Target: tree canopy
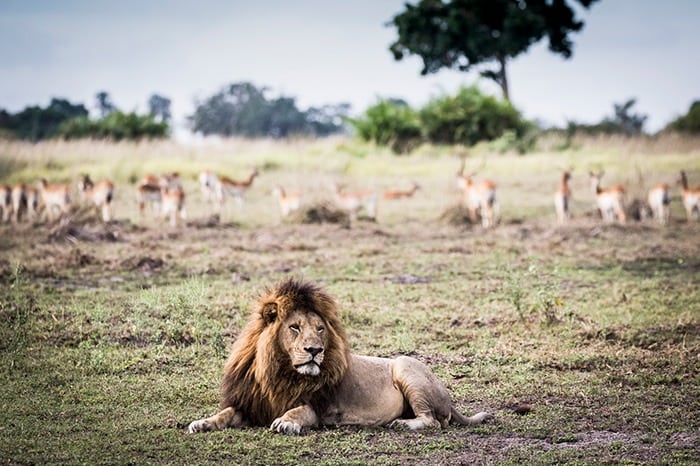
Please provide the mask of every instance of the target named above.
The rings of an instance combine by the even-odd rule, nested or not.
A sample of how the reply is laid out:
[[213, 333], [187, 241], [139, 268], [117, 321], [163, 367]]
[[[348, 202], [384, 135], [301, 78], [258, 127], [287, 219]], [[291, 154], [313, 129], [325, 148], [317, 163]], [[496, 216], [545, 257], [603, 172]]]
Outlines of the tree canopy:
[[148, 104], [149, 110], [149, 114], [161, 122], [169, 122], [172, 117], [170, 106], [171, 108], [171, 100], [168, 98], [157, 94], [153, 94], [149, 99]]
[[509, 133], [516, 150], [526, 150], [520, 141], [527, 133], [531, 126], [509, 102], [484, 94], [476, 86], [460, 88], [454, 96], [445, 95], [434, 98], [419, 110], [414, 110], [404, 102], [398, 99], [384, 99], [369, 108], [362, 117], [350, 120], [361, 139], [389, 146], [396, 154], [409, 152], [422, 142], [430, 142], [436, 144], [458, 144], [470, 146], [482, 141], [493, 141]]
[[[466, 71], [477, 65], [496, 63], [496, 68], [482, 70], [482, 76], [494, 80], [501, 88], [505, 99], [510, 100], [506, 68], [508, 61], [522, 53], [546, 36], [549, 40], [549, 50], [568, 58], [572, 55], [573, 45], [569, 35], [582, 29], [584, 23], [576, 18], [574, 10], [568, 5], [566, 0], [420, 0], [416, 5], [406, 4], [406, 10], [396, 15], [388, 25], [397, 27], [398, 39], [389, 47], [395, 59], [400, 61], [407, 55], [418, 55], [423, 61], [422, 74], [434, 73], [444, 68]], [[572, 0], [587, 8], [597, 0]]]
[[672, 121], [666, 128], [668, 130], [672, 130], [687, 133], [696, 134], [700, 134], [700, 100], [696, 100], [691, 105], [688, 111], [685, 115], [679, 117]]
[[157, 121], [155, 116], [121, 112], [112, 104], [106, 92], [99, 92], [96, 97], [98, 102], [103, 102], [105, 116], [97, 119], [91, 119], [84, 104], [72, 104], [67, 99], [53, 98], [47, 107], [31, 106], [14, 114], [0, 109], [0, 136], [35, 141], [53, 138], [75, 139], [80, 138], [110, 139], [114, 140], [152, 138], [161, 138], [169, 135], [169, 126], [166, 120]]
[[188, 118], [193, 131], [209, 135], [282, 138], [294, 135], [306, 135], [323, 136], [341, 131], [343, 120], [350, 108], [349, 104], [329, 105], [318, 108], [313, 107], [305, 111], [298, 109], [294, 98], [283, 96], [268, 98], [269, 91], [266, 87], [259, 88], [249, 82], [240, 82], [225, 86], [213, 95], [196, 104], [195, 112]]
[[633, 108], [636, 104], [637, 100], [633, 98], [621, 103], [613, 103], [613, 114], [604, 118], [599, 122], [594, 124], [585, 124], [569, 121], [566, 130], [570, 136], [578, 132], [589, 134], [620, 134], [630, 136], [642, 134], [644, 131], [644, 124], [648, 118], [647, 114], [633, 113]]
[[68, 120], [79, 117], [86, 118], [89, 113], [83, 104], [71, 104], [67, 99], [53, 98], [47, 107], [43, 108], [39, 106], [30, 106], [16, 113], [12, 114], [4, 110], [0, 110], [0, 127], [7, 134], [15, 138], [37, 141], [56, 136], [61, 124]]

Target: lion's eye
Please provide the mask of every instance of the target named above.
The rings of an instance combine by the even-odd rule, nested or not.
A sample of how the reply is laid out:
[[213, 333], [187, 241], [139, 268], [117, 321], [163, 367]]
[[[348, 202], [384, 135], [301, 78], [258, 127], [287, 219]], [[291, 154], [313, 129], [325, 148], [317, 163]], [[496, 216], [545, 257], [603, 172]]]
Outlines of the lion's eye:
[[317, 329], [318, 334], [319, 333], [320, 334], [324, 333], [325, 329], [326, 328], [320, 327]]
[[289, 327], [292, 331], [296, 333], [300, 333], [300, 329], [299, 325], [295, 324], [291, 325]]

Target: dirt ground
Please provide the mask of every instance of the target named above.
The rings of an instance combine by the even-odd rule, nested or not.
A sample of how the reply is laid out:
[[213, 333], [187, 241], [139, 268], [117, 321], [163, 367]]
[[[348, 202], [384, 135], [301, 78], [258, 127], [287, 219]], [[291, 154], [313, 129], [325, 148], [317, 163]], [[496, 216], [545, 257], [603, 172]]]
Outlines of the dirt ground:
[[[106, 224], [78, 217], [54, 225], [0, 225], [0, 281], [8, 287], [18, 263], [33, 288], [56, 293], [59, 310], [78, 291], [107, 297], [117, 291], [116, 304], [135, 289], [165, 287], [197, 276], [243, 290], [246, 298], [263, 286], [290, 275], [316, 280], [332, 289], [344, 308], [368, 305], [368, 311], [350, 311], [344, 316], [356, 349], [381, 355], [407, 354], [393, 339], [379, 344], [368, 335], [391, 325], [370, 314], [390, 306], [391, 296], [415, 300], [422, 314], [402, 318], [400, 305], [386, 321], [419, 325], [408, 339], [415, 355], [442, 369], [459, 401], [482, 403], [497, 414], [494, 422], [475, 432], [453, 429], [403, 439], [404, 445], [386, 448], [387, 433], [346, 429], [350, 436], [362, 435], [368, 450], [344, 457], [350, 461], [383, 464], [448, 464], [618, 463], [689, 464], [700, 460], [698, 381], [699, 371], [700, 301], [697, 289], [700, 278], [700, 226], [675, 220], [668, 228], [648, 224], [602, 225], [597, 218], [583, 217], [562, 228], [543, 220], [503, 222], [494, 229], [442, 223], [436, 213], [435, 220], [385, 224], [374, 222], [307, 224], [286, 223], [251, 228], [206, 217], [175, 227], [151, 223], [142, 227], [123, 220]], [[61, 332], [37, 344], [61, 347], [78, 346], [90, 336], [90, 325], [79, 330], [68, 321]], [[147, 349], [163, 343], [128, 333], [115, 317], [115, 326], [100, 337], [118, 344]], [[461, 388], [462, 376], [451, 364], [479, 356], [493, 358], [469, 389]], [[681, 307], [668, 315], [621, 318], [616, 312], [634, 313], [687, 290]], [[561, 386], [561, 395], [544, 390], [540, 382], [526, 378], [513, 382], [495, 372], [519, 369], [533, 367]], [[342, 464], [344, 456], [311, 455], [296, 457], [297, 463]], [[567, 384], [585, 384], [591, 376], [610, 380], [594, 390], [572, 388]], [[536, 339], [557, 338], [551, 327], [570, 320], [560, 341], [538, 343]], [[230, 309], [229, 294], [219, 291], [212, 305]], [[207, 345], [184, 333], [173, 345]], [[635, 368], [656, 381], [631, 383]], [[599, 315], [583, 310], [586, 298], [603, 308]], [[487, 336], [465, 349], [459, 337]], [[518, 363], [518, 352], [533, 351], [526, 363]], [[529, 310], [516, 313], [521, 293]], [[175, 428], [186, 426], [188, 414], [179, 415]], [[629, 407], [639, 402], [640, 413], [637, 422]], [[264, 457], [238, 457], [240, 461], [265, 462]], [[221, 329], [229, 342], [238, 329]], [[511, 362], [494, 362], [494, 352], [509, 358]], [[548, 304], [552, 276], [557, 287]], [[463, 296], [449, 296], [450, 283]], [[155, 456], [155, 462], [181, 459]], [[658, 394], [666, 390], [679, 390], [676, 395]], [[561, 295], [569, 310], [558, 304]], [[219, 368], [206, 369], [215, 377]], [[490, 384], [484, 393], [478, 384]]]

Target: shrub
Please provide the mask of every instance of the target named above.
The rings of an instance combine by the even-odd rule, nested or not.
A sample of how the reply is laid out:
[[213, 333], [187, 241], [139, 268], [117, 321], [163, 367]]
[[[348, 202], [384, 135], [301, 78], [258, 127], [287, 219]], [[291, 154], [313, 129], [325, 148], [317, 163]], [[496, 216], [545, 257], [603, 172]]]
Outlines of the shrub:
[[368, 108], [363, 118], [349, 120], [362, 140], [374, 142], [379, 145], [390, 146], [395, 153], [408, 153], [422, 141], [421, 129], [416, 112], [404, 102], [396, 99], [385, 99]]
[[168, 135], [169, 128], [167, 122], [159, 122], [151, 115], [138, 115], [134, 113], [124, 113], [120, 111], [116, 111], [99, 120], [91, 120], [86, 117], [73, 118], [64, 122], [57, 131], [57, 135], [65, 139], [76, 139], [85, 138], [118, 140], [137, 140], [147, 138], [162, 138]]
[[696, 134], [700, 134], [700, 101], [694, 101], [691, 105], [686, 115], [680, 117], [670, 123], [669, 124], [666, 129], [687, 133]]
[[460, 89], [455, 96], [445, 96], [433, 100], [426, 105], [419, 113], [421, 123], [426, 139], [433, 143], [440, 144], [461, 144], [470, 146], [484, 140], [489, 141], [499, 138], [507, 131], [512, 131], [517, 139], [525, 134], [527, 125], [517, 110], [509, 103], [481, 93], [477, 87], [473, 86]]

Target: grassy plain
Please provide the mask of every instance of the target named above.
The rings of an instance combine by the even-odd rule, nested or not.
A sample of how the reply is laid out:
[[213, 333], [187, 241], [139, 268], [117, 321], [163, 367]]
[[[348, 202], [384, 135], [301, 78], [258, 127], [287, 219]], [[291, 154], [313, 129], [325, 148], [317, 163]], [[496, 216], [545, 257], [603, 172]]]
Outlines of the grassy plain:
[[[669, 138], [664, 140], [582, 140], [566, 151], [544, 150], [525, 156], [491, 154], [485, 146], [469, 152], [466, 168], [498, 182], [502, 221], [494, 230], [444, 224], [439, 216], [459, 200], [453, 177], [460, 164], [453, 148], [422, 147], [412, 156], [396, 157], [380, 149], [344, 139], [280, 142], [225, 141], [214, 145], [65, 143], [28, 144], [0, 142], [0, 183], [30, 182], [42, 176], [54, 181], [74, 182], [81, 172], [117, 181], [116, 221], [104, 226], [82, 208], [64, 224], [0, 225], [0, 461], [9, 464], [562, 464], [698, 464], [700, 449], [700, 223], [686, 224], [674, 184], [671, 225], [662, 228], [649, 222], [605, 226], [594, 214], [586, 172], [605, 168], [604, 183], [624, 183], [634, 198], [659, 181], [673, 182], [678, 171], [685, 168], [691, 181], [700, 182], [700, 144], [695, 140]], [[324, 428], [291, 438], [257, 428], [193, 435], [183, 433], [188, 422], [217, 411], [220, 374], [228, 351], [261, 288], [290, 275], [318, 281], [339, 301], [353, 351], [378, 356], [413, 355], [429, 364], [449, 388], [457, 405], [465, 414], [487, 409], [496, 419], [479, 427], [408, 433], [384, 429]], [[422, 188], [413, 199], [380, 203], [377, 222], [355, 221], [349, 228], [335, 224], [298, 224], [280, 220], [270, 190], [277, 184], [304, 192], [310, 203], [328, 199], [330, 183], [341, 180], [353, 188], [408, 188], [414, 179]], [[152, 218], [139, 219], [134, 201], [134, 184], [144, 173], [182, 172], [188, 197], [188, 223], [174, 228]], [[254, 165], [261, 171], [241, 209], [230, 201], [217, 224], [197, 189], [196, 176], [205, 167], [242, 179]], [[556, 227], [551, 203], [560, 167], [574, 166], [574, 219], [568, 226]]]

